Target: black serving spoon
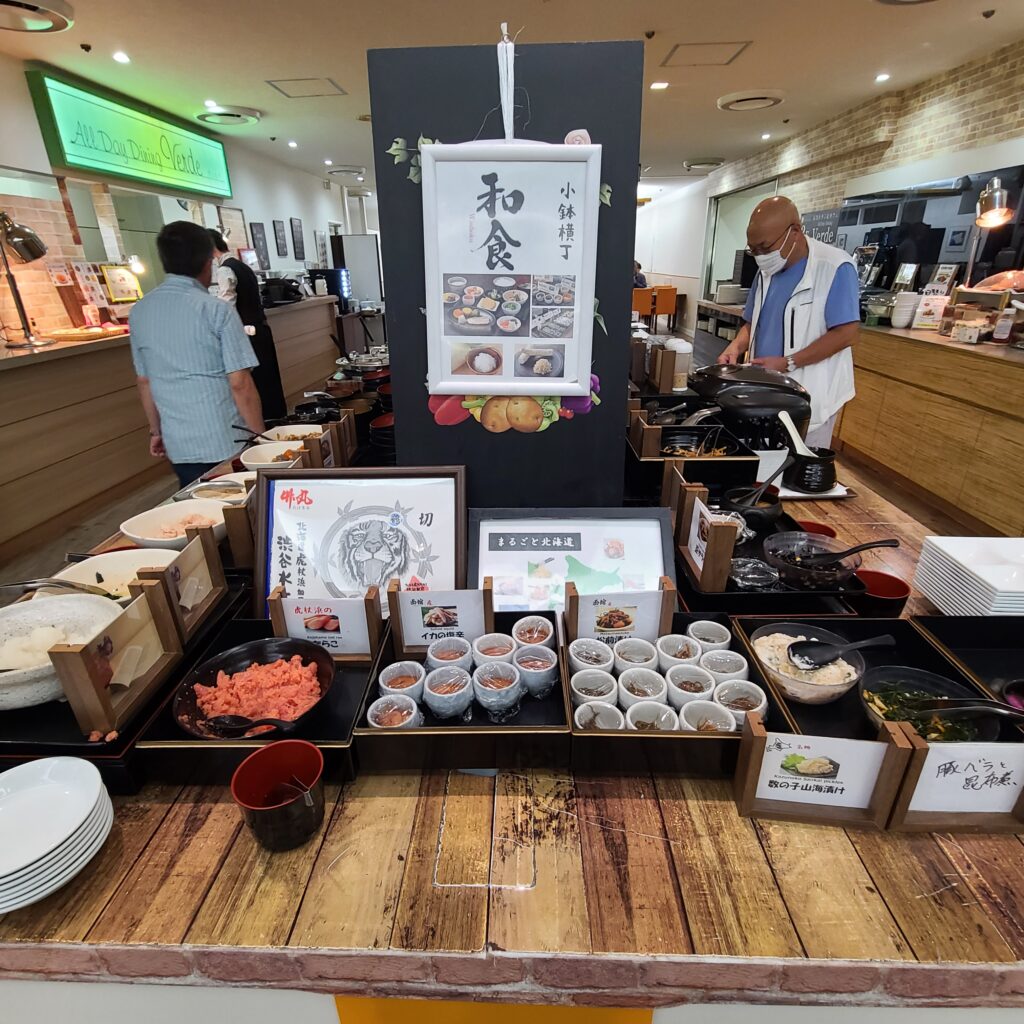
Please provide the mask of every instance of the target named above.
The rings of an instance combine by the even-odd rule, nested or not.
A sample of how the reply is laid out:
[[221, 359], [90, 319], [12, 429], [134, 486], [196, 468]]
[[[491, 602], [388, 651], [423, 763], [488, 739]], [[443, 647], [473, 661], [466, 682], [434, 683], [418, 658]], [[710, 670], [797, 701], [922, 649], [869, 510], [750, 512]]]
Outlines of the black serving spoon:
[[273, 718], [251, 719], [238, 715], [221, 715], [206, 719], [203, 724], [219, 734], [226, 736], [240, 736], [254, 728], [262, 726], [272, 726], [282, 732], [291, 732], [297, 724], [293, 721], [287, 721]]
[[790, 454], [782, 463], [765, 481], [755, 488], [752, 488], [745, 492], [730, 492], [729, 502], [734, 505], [747, 505], [752, 507], [756, 505], [772, 482], [790, 466], [795, 462], [794, 457]]
[[895, 548], [900, 546], [900, 540], [894, 538], [864, 543], [839, 552], [827, 552], [799, 555], [799, 564], [801, 568], [815, 568], [839, 561], [853, 554], [873, 548]]
[[850, 651], [868, 647], [893, 647], [896, 643], [895, 638], [889, 634], [843, 645], [817, 640], [804, 640], [792, 642], [786, 650], [790, 661], [800, 669], [811, 670], [825, 666], [837, 660]]
[[1001, 716], [1017, 722], [1024, 722], [1024, 711], [1005, 703], [978, 698], [963, 698], [959, 699], [939, 699], [923, 702], [919, 706], [915, 706], [915, 711], [925, 712], [929, 714], [972, 716], [990, 714]]

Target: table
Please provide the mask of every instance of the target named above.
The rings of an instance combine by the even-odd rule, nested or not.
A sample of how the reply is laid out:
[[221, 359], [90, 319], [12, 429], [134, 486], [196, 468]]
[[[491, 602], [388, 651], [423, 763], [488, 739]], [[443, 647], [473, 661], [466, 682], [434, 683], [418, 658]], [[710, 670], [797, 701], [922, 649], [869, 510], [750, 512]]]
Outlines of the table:
[[[347, 787], [328, 786], [328, 815], [320, 836], [301, 849], [273, 856], [260, 849], [243, 827], [225, 786], [151, 784], [134, 797], [118, 798], [114, 834], [96, 860], [60, 894], [0, 919], [0, 976], [126, 980], [171, 979], [189, 985], [236, 984], [354, 994], [615, 1006], [655, 1006], [690, 1002], [821, 1003], [912, 1006], [1022, 1006], [1024, 994], [1024, 849], [1019, 836], [886, 834], [739, 818], [728, 781], [649, 776], [576, 778], [532, 763], [526, 750], [521, 769], [492, 777], [442, 772], [363, 775]], [[926, 529], [858, 482], [859, 497], [846, 502], [801, 502], [799, 517], [829, 521], [853, 541], [881, 535], [899, 535], [903, 548], [865, 553], [865, 562], [909, 576]], [[909, 610], [928, 611], [928, 603], [917, 597]]]

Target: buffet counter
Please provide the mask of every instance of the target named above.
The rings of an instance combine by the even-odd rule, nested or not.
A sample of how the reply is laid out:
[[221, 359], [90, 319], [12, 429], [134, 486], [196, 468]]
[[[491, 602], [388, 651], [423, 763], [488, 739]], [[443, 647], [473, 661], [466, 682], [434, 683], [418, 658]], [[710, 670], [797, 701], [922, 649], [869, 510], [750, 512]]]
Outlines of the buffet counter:
[[948, 514], [969, 527], [1011, 535], [1024, 533], [1024, 511], [1019, 492], [1024, 460], [1024, 351], [991, 344], [971, 345], [951, 341], [932, 332], [863, 326], [854, 349], [857, 397], [845, 407], [837, 433], [843, 448], [876, 468], [900, 479]]
[[[33, 544], [64, 529], [90, 509], [171, 471], [167, 462], [153, 460], [148, 451], [148, 428], [136, 388], [127, 335], [111, 338], [63, 343], [39, 350], [0, 349], [0, 449], [5, 453], [0, 468], [0, 562], [24, 547], [26, 532], [33, 531]], [[277, 350], [286, 399], [291, 406], [306, 390], [321, 389], [339, 354], [334, 341], [336, 300], [331, 296], [313, 298], [267, 311]]]
[[[328, 812], [318, 837], [290, 853], [270, 854], [258, 846], [223, 785], [149, 784], [136, 796], [116, 798], [114, 835], [80, 876], [48, 900], [0, 918], [0, 977], [232, 985], [383, 996], [605, 1006], [656, 1006], [690, 1002], [817, 1003], [899, 1006], [1022, 1006], [1024, 860], [1018, 836], [880, 833], [740, 818], [727, 781], [656, 775], [586, 777], [526, 766], [491, 777], [449, 772], [363, 774], [353, 784], [327, 786]], [[866, 564], [909, 577], [926, 529], [856, 480], [859, 497], [843, 502], [802, 502], [793, 512], [836, 526], [850, 541], [898, 535], [903, 547], [866, 553]]]

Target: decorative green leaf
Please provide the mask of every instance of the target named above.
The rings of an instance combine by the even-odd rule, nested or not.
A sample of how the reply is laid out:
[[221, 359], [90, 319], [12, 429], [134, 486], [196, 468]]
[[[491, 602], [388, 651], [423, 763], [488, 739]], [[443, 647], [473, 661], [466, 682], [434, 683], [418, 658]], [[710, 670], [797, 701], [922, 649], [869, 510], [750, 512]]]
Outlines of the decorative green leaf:
[[408, 160], [408, 152], [405, 139], [401, 138], [396, 138], [391, 146], [386, 152], [394, 157], [395, 165]]
[[606, 183], [602, 183], [600, 187], [600, 202], [605, 205], [611, 207], [612, 187]]
[[430, 139], [421, 135], [418, 140], [418, 147], [422, 148], [423, 145], [428, 144], [432, 144], [433, 140]]
[[409, 168], [408, 179], [417, 184], [421, 184], [421, 171], [419, 166], [413, 165]]
[[418, 167], [421, 165], [421, 157], [417, 152], [411, 159], [412, 165]]
[[607, 328], [602, 314], [598, 311], [599, 301], [596, 297], [594, 300], [594, 319], [607, 336], [608, 334]]

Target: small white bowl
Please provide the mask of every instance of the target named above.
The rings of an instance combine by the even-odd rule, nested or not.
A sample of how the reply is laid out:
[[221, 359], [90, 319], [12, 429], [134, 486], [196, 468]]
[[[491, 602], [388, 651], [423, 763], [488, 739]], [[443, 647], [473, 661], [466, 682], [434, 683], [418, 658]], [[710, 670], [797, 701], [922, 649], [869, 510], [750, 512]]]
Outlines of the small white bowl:
[[732, 698], [744, 697], [754, 701], [756, 706], [748, 709], [759, 714], [763, 718], [767, 709], [767, 698], [765, 692], [757, 685], [748, 681], [736, 679], [718, 684], [715, 688], [713, 696], [714, 702], [726, 707], [734, 717], [738, 726], [742, 727], [748, 711], [735, 709], [728, 706], [727, 701]]
[[[523, 685], [529, 694], [537, 698], [542, 698], [550, 692], [558, 677], [558, 657], [549, 647], [538, 645], [519, 647], [514, 653], [512, 663], [519, 671]], [[526, 668], [521, 662], [530, 659], [544, 660], [546, 668]]]
[[[476, 700], [492, 718], [504, 718], [518, 706], [522, 696], [523, 686], [519, 671], [513, 663], [492, 661], [479, 666], [473, 674], [473, 692]], [[499, 689], [486, 684], [490, 680], [500, 680], [508, 683]]]
[[[590, 701], [577, 707], [574, 713], [574, 722], [576, 729], [584, 732], [601, 730], [608, 731], [618, 731], [624, 728], [625, 720], [622, 712], [612, 704], [601, 701]], [[588, 727], [585, 723], [589, 721], [593, 723]]]
[[[665, 678], [655, 671], [645, 668], [630, 668], [621, 674], [618, 681], [618, 699], [620, 707], [627, 709], [633, 704], [643, 701], [649, 701], [667, 704], [667, 684]], [[629, 686], [634, 686], [643, 691], [643, 695], [637, 695], [630, 691]]]
[[[425, 663], [428, 671], [446, 667], [457, 667], [469, 672], [473, 665], [473, 655], [471, 643], [463, 638], [457, 637], [441, 638], [433, 642], [427, 648]], [[439, 652], [449, 651], [458, 651], [460, 655], [456, 658], [442, 658], [438, 656]]]
[[[616, 678], [608, 672], [598, 669], [585, 669], [573, 674], [570, 679], [570, 691], [571, 703], [575, 708], [589, 702], [606, 702], [612, 704], [618, 700], [617, 683]], [[582, 692], [582, 690], [594, 691], [594, 695]]]
[[[177, 552], [164, 548], [142, 548], [108, 552], [93, 556], [68, 566], [53, 575], [54, 578], [101, 587], [110, 591], [113, 599], [123, 604], [131, 600], [128, 590], [129, 583], [134, 580], [141, 569], [152, 568], [162, 569], [177, 556]], [[56, 588], [43, 588], [36, 592], [35, 597], [40, 598], [65, 594], [69, 591]]]
[[[611, 672], [614, 666], [614, 656], [612, 650], [605, 644], [592, 638], [580, 638], [572, 642], [568, 648], [570, 668], [572, 673], [595, 669]], [[581, 653], [600, 657], [600, 661], [583, 660], [580, 656]]]
[[[414, 661], [402, 661], [388, 666], [380, 672], [378, 683], [378, 688], [381, 696], [392, 695], [405, 695], [417, 702], [421, 701], [423, 692], [423, 683], [426, 674], [422, 665]], [[395, 688], [391, 685], [392, 681], [398, 677], [411, 677], [416, 681], [412, 684], [401, 688]]]
[[[302, 440], [320, 437], [328, 428], [326, 425], [310, 424], [312, 425], [293, 424], [291, 425], [282, 425], [264, 430], [262, 436], [255, 439], [258, 444], [279, 443], [289, 437], [301, 436]], [[286, 443], [295, 445], [303, 443], [295, 440]]]
[[747, 680], [749, 672], [749, 667], [746, 659], [741, 655], [735, 652], [726, 650], [712, 650], [702, 655], [698, 663], [700, 667], [709, 672], [715, 679], [717, 684], [732, 680]]
[[698, 726], [704, 721], [712, 721], [718, 728], [714, 731], [726, 733], [736, 731], [737, 725], [735, 718], [729, 710], [711, 701], [697, 700], [685, 704], [679, 714], [679, 726], [681, 731], [692, 732], [702, 732]]
[[[555, 631], [552, 622], [542, 616], [527, 616], [517, 621], [513, 627], [511, 634], [517, 646], [522, 647], [540, 645], [554, 649], [555, 643]], [[525, 629], [542, 631], [542, 635], [536, 639], [521, 639], [519, 633]]]
[[626, 730], [639, 731], [637, 723], [652, 723], [655, 727], [649, 731], [677, 732], [679, 728], [677, 713], [670, 707], [662, 703], [651, 701], [638, 701], [630, 706], [626, 713]]
[[699, 620], [690, 624], [686, 630], [686, 634], [699, 642], [704, 652], [727, 649], [731, 646], [732, 636], [727, 627], [710, 620]]
[[[620, 674], [631, 669], [642, 668], [656, 671], [658, 666], [658, 653], [654, 645], [645, 640], [636, 637], [619, 640], [613, 647], [615, 670]], [[637, 657], [643, 660], [630, 660]]]
[[[717, 684], [712, 674], [696, 665], [675, 665], [669, 669], [666, 675], [668, 703], [678, 711], [686, 704], [696, 700], [707, 700], [711, 698]], [[698, 683], [703, 687], [698, 691], [692, 691], [682, 688], [679, 684], [684, 681]]]
[[[422, 722], [422, 716], [418, 706], [414, 700], [408, 696], [396, 693], [392, 693], [375, 700], [369, 707], [367, 713], [367, 720], [370, 727], [384, 730], [389, 729], [405, 729], [418, 727]], [[397, 704], [401, 709], [410, 709], [412, 713], [402, 724], [389, 726], [380, 724], [375, 717], [384, 709]]]
[[[513, 637], [507, 634], [491, 633], [479, 637], [473, 644], [473, 660], [476, 666], [492, 663], [512, 663], [512, 656], [516, 649], [516, 645]], [[487, 654], [482, 652], [488, 649], [507, 648], [503, 654]]]
[[241, 452], [240, 459], [246, 469], [255, 470], [273, 465], [283, 468], [295, 464], [291, 461], [275, 461], [276, 457], [291, 449], [298, 452], [303, 446], [302, 442], [275, 442], [260, 443]]
[[[429, 672], [424, 682], [423, 701], [433, 714], [439, 718], [452, 718], [463, 714], [472, 705], [473, 695], [472, 681], [468, 672], [464, 669], [449, 665]], [[433, 689], [440, 684], [457, 682], [461, 685], [457, 692], [441, 694]]]
[[[701, 644], [693, 638], [679, 634], [669, 634], [658, 639], [656, 646], [658, 653], [658, 668], [664, 674], [673, 666], [691, 664], [696, 665], [703, 651]], [[675, 653], [684, 645], [689, 653], [682, 656]]]
[[180, 536], [172, 537], [160, 536], [161, 527], [170, 527], [193, 515], [202, 516], [213, 521], [214, 536], [218, 543], [227, 535], [224, 520], [224, 502], [208, 499], [187, 499], [182, 501], [165, 504], [139, 514], [122, 523], [119, 529], [127, 538], [140, 547], [170, 549], [178, 551], [183, 550], [188, 541], [184, 531]]

